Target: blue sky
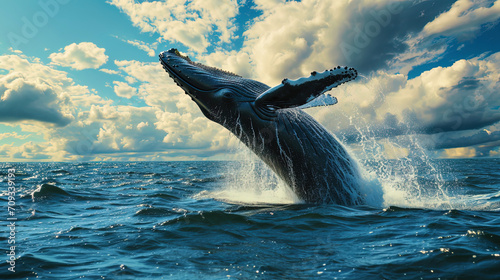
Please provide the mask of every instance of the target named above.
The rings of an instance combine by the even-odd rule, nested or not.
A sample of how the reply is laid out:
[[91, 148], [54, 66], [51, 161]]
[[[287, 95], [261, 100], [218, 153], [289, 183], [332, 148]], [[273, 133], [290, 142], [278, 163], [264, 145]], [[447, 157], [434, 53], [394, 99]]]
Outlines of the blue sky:
[[362, 74], [360, 78], [330, 92], [339, 99], [339, 104], [327, 108], [307, 109], [311, 114], [355, 152], [360, 150], [366, 138], [376, 141], [387, 158], [407, 156], [416, 142], [433, 156], [442, 158], [495, 157], [500, 156], [500, 42], [499, 35], [500, 1], [472, 0], [410, 1], [384, 0], [373, 1], [321, 0], [288, 1], [276, 0], [192, 0], [144, 1], [120, 0], [98, 1], [68, 0], [12, 1], [2, 1], [0, 24], [0, 161], [138, 160], [191, 160], [232, 158], [237, 140], [221, 127], [204, 118], [195, 104], [176, 87], [158, 63], [158, 54], [173, 47], [202, 63], [222, 68], [273, 86], [285, 78], [296, 78], [339, 65], [354, 67]]

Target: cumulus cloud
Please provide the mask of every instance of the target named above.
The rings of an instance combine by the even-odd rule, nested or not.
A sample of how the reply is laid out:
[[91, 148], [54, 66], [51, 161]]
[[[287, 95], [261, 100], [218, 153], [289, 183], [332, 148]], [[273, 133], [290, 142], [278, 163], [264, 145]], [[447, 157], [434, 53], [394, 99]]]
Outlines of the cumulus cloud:
[[408, 34], [417, 33], [431, 20], [448, 8], [452, 1], [443, 1], [428, 3], [431, 1], [401, 1], [391, 0], [369, 1], [356, 1], [313, 0], [300, 2], [292, 1], [274, 1], [268, 4], [261, 1], [256, 4], [263, 10], [264, 15], [255, 21], [244, 34], [246, 39], [242, 51], [248, 54], [255, 70], [255, 77], [269, 84], [277, 83], [285, 77], [294, 78], [306, 75], [312, 71], [319, 71], [339, 65], [346, 65], [357, 68], [359, 72], [367, 74], [374, 70], [389, 68], [388, 62], [399, 54], [404, 52], [409, 48], [404, 42]]
[[441, 14], [435, 19], [424, 26], [423, 33], [428, 36], [439, 34], [440, 35], [451, 36], [456, 35], [460, 37], [470, 37], [474, 35], [478, 32], [483, 24], [496, 22], [500, 17], [500, 1], [466, 0], [457, 0], [449, 10]]
[[88, 111], [84, 111], [79, 114], [79, 121], [73, 123], [65, 129], [61, 129], [53, 132], [59, 139], [67, 139], [64, 145], [64, 150], [83, 159], [93, 159], [105, 157], [109, 159], [135, 155], [139, 157], [161, 155], [165, 159], [169, 156], [176, 156], [180, 153], [188, 153], [192, 159], [202, 156], [212, 156], [227, 149], [227, 134], [220, 128], [214, 128], [215, 124], [210, 125], [206, 119], [199, 116], [192, 117], [188, 114], [168, 113], [152, 107], [113, 106], [106, 105], [102, 106], [94, 106]]
[[88, 107], [92, 104], [104, 104], [109, 103], [109, 101], [105, 101], [95, 92], [91, 93], [87, 86], [77, 84], [69, 77], [67, 72], [56, 70], [49, 66], [45, 65], [37, 58], [29, 58], [23, 55], [5, 55], [0, 57], [0, 68], [8, 71], [8, 77], [21, 76], [30, 83], [40, 84], [40, 88], [46, 86], [52, 89], [62, 99], [68, 98], [70, 103], [76, 107]]
[[48, 143], [37, 143], [30, 141], [17, 147], [12, 145], [6, 145], [0, 146], [0, 156], [2, 155], [12, 161], [40, 160], [42, 161], [51, 159], [51, 155], [47, 152]]
[[[385, 0], [375, 1], [336, 1], [332, 0], [286, 1], [278, 0], [274, 1], [255, 1], [255, 8], [261, 10], [263, 15], [254, 19], [243, 34], [244, 40], [242, 47], [239, 51], [218, 49], [197, 59], [201, 61], [248, 77], [257, 79], [270, 85], [280, 82], [284, 77], [297, 78], [313, 71], [319, 71], [339, 65], [348, 65], [356, 68], [362, 73], [388, 68], [392, 59], [397, 61], [408, 59], [408, 54], [399, 58], [398, 55], [403, 54], [410, 48], [405, 41], [410, 34], [417, 34], [430, 21], [449, 8], [453, 1], [447, 0], [437, 2]], [[443, 51], [437, 48], [432, 55], [428, 52], [412, 53], [413, 61], [404, 63], [412, 65], [425, 62], [438, 56]], [[423, 59], [421, 55], [428, 55], [428, 59]]]
[[237, 74], [243, 77], [251, 78], [255, 76], [252, 70], [251, 58], [248, 53], [244, 52], [230, 51], [225, 51], [219, 50], [211, 53], [201, 58], [201, 62], [207, 65], [216, 66], [220, 68]]
[[115, 61], [115, 63], [119, 69], [128, 75], [124, 78], [128, 80], [132, 79], [139, 82], [137, 95], [144, 100], [147, 105], [158, 108], [165, 111], [172, 112], [182, 112], [180, 113], [194, 112], [198, 110], [196, 106], [183, 92], [179, 87], [175, 85], [163, 69], [160, 63], [156, 62], [149, 62], [129, 61], [124, 60], [120, 61]]
[[[113, 82], [117, 94], [126, 97], [136, 96], [144, 100], [148, 106], [139, 107], [116, 105], [99, 97], [96, 91], [77, 84], [63, 71], [56, 70], [35, 59], [29, 59], [22, 55], [0, 56], [0, 67], [9, 73], [0, 77], [1, 102], [0, 120], [11, 126], [19, 126], [24, 133], [38, 134], [44, 138], [45, 142], [27, 142], [19, 144], [0, 145], [0, 159], [11, 161], [34, 160], [126, 160], [131, 158], [144, 159], [193, 159], [215, 156], [226, 151], [231, 140], [227, 131], [203, 117], [196, 105], [173, 83], [166, 83], [171, 80], [158, 63], [149, 63], [134, 61], [115, 61], [116, 66], [125, 74], [125, 80], [137, 83], [137, 89], [124, 82], [117, 81]], [[0, 138], [5, 139], [15, 137], [20, 140], [29, 140], [29, 138], [12, 132], [0, 133]], [[47, 125], [41, 126], [31, 121], [36, 120]]]
[[194, 147], [208, 149], [214, 149], [225, 148], [229, 141], [228, 137], [229, 133], [216, 124], [208, 121], [205, 117], [198, 113], [193, 116], [189, 113], [185, 114], [167, 112], [163, 112], [157, 115], [159, 121], [155, 124], [158, 129], [164, 130], [167, 134], [163, 140], [165, 143], [169, 143], [172, 147], [185, 148]]
[[[318, 0], [300, 1], [273, 0], [275, 1], [254, 1], [254, 8], [260, 10], [263, 14], [249, 23], [249, 27], [243, 34], [244, 40], [241, 50], [220, 49], [197, 59], [225, 69], [272, 84], [279, 83], [284, 77], [296, 78], [314, 71], [329, 69], [338, 65], [348, 65], [367, 75], [372, 71], [385, 69], [406, 74], [415, 66], [431, 61], [441, 56], [447, 48], [447, 40], [434, 40], [437, 35], [449, 36], [457, 33], [445, 31], [459, 28], [451, 23], [446, 25], [447, 29], [437, 30], [434, 26], [446, 19], [455, 16], [457, 10], [464, 13], [462, 25], [466, 25], [475, 30], [483, 24], [495, 21], [497, 3], [490, 7], [485, 1], [476, 2], [464, 6], [454, 0], [432, 1], [402, 1], [398, 0], [356, 1]], [[235, 1], [193, 1], [186, 6], [186, 1], [150, 2], [137, 3], [131, 0], [112, 0], [111, 4], [116, 6], [129, 15], [133, 23], [145, 32], [159, 33], [163, 40], [182, 43], [195, 52], [204, 52], [211, 44], [208, 38], [213, 33], [221, 32], [220, 42], [230, 42], [237, 38], [233, 21], [239, 10]]]
[[34, 120], [54, 124], [60, 126], [66, 125], [74, 118], [65, 103], [68, 103], [68, 97], [60, 96], [48, 85], [39, 81], [38, 83], [27, 80], [20, 74], [11, 74], [0, 78], [0, 91], [1, 95], [0, 102], [0, 121], [7, 122], [13, 122], [27, 120]]
[[[497, 131], [493, 127], [491, 137], [481, 137], [480, 129], [491, 126], [499, 121], [498, 101], [494, 94], [498, 89], [498, 54], [459, 61], [449, 67], [436, 67], [411, 80], [405, 75], [415, 66], [438, 59], [448, 48], [448, 40], [435, 38], [456, 35], [452, 24], [440, 31], [428, 32], [430, 23], [439, 21], [460, 4], [453, 0], [437, 1], [401, 1], [391, 0], [369, 1], [259, 1], [254, 2], [256, 8], [262, 10], [262, 16], [253, 20], [244, 34], [243, 46], [239, 51], [218, 49], [203, 56], [198, 55], [198, 61], [262, 81], [272, 86], [286, 77], [293, 78], [309, 75], [310, 71], [328, 69], [338, 64], [356, 67], [365, 76], [343, 88], [335, 89], [332, 93], [338, 97], [340, 103], [334, 108], [319, 108], [310, 110], [321, 122], [350, 142], [359, 141], [362, 128], [370, 128], [371, 137], [393, 139], [409, 133], [418, 133], [428, 138], [429, 147], [434, 149], [453, 148], [448, 145], [452, 138], [465, 145], [484, 145], [494, 140]], [[165, 123], [158, 128], [165, 128], [168, 120], [177, 125], [185, 123], [186, 131], [168, 128], [176, 133], [169, 133], [165, 139], [172, 143], [186, 143], [193, 140], [188, 135], [197, 129], [188, 125], [188, 121], [193, 122], [197, 112], [192, 102], [170, 83], [160, 86], [160, 76], [154, 76], [155, 66], [133, 61], [116, 61], [117, 67], [141, 82], [138, 93], [149, 105], [164, 109]], [[462, 9], [461, 15], [470, 14], [465, 17], [468, 26], [475, 26], [476, 31], [485, 23], [495, 22], [494, 15], [484, 19], [480, 22], [472, 19], [483, 10], [496, 8], [484, 2], [478, 2], [466, 9]], [[408, 154], [408, 149], [398, 148], [393, 151], [394, 156]], [[144, 92], [152, 93], [149, 98]], [[144, 31], [157, 32], [153, 29]]]
[[114, 36], [118, 39], [119, 39], [124, 42], [136, 47], [141, 50], [145, 51], [150, 57], [155, 57], [156, 55], [156, 51], [158, 44], [158, 42], [157, 42], [150, 44], [144, 42], [139, 40], [128, 40], [122, 39], [116, 36]]
[[[402, 42], [405, 51], [397, 53], [389, 63], [391, 69], [406, 74], [416, 66], [435, 61], [441, 58], [446, 52], [448, 48], [454, 40], [460, 40], [471, 39], [480, 34], [486, 25], [492, 26], [498, 23], [500, 7], [500, 1], [481, 0], [477, 1], [469, 0], [459, 0], [452, 3], [450, 7], [425, 24], [425, 26], [418, 32], [410, 32]], [[465, 45], [462, 45], [457, 48], [460, 49]], [[436, 2], [428, 1], [434, 4]]]
[[[437, 67], [423, 73], [418, 77], [408, 81], [403, 89], [386, 95], [385, 104], [377, 109], [379, 116], [393, 113], [399, 119], [408, 122], [412, 121], [426, 133], [434, 133], [446, 131], [477, 129], [500, 121], [500, 112], [498, 108], [500, 101], [495, 93], [500, 89], [499, 75], [500, 71], [500, 52], [483, 59], [475, 58], [468, 60], [459, 60], [449, 67]], [[396, 104], [404, 109], [396, 112], [390, 108]]]
[[178, 42], [183, 44], [192, 50], [201, 53], [205, 51], [211, 44], [209, 36], [215, 33], [219, 35], [220, 42], [228, 43], [233, 35], [235, 30], [233, 23], [234, 18], [238, 12], [238, 6], [236, 0], [194, 0], [190, 1], [182, 0], [159, 2], [143, 2], [137, 3], [133, 0], [110, 0], [109, 3], [117, 7], [129, 16], [134, 26], [138, 27], [144, 32], [149, 32], [158, 33], [162, 39], [172, 42]]
[[[29, 58], [22, 54], [0, 56], [0, 68], [8, 73], [0, 76], [0, 121], [10, 126], [19, 126], [22, 132], [28, 132], [42, 136], [47, 142], [26, 142], [18, 146], [8, 145], [0, 146], [0, 159], [5, 160], [60, 160], [77, 159], [65, 149], [66, 138], [56, 138], [54, 132], [69, 129], [78, 118], [79, 111], [90, 108], [91, 104], [103, 105], [111, 103], [97, 95], [95, 91], [91, 93], [87, 86], [78, 85], [70, 78], [66, 72], [57, 70], [40, 62], [38, 58]], [[26, 136], [8, 133], [1, 136], [10, 137], [15, 137], [20, 140], [28, 140]]]
[[[500, 90], [500, 52], [485, 57], [481, 56], [467, 60], [459, 60], [449, 67], [436, 67], [412, 79], [402, 74], [392, 74], [380, 71], [372, 76], [335, 89], [331, 92], [339, 98], [339, 104], [330, 108], [319, 108], [309, 110], [315, 117], [347, 142], [356, 143], [367, 138], [380, 139], [393, 139], [407, 147], [411, 144], [404, 136], [410, 134], [419, 134], [423, 145], [428, 148], [438, 150], [465, 147], [473, 147], [476, 151], [475, 156], [486, 154], [498, 146], [500, 126], [500, 101], [496, 93]], [[441, 156], [452, 156], [444, 152]]]
[[88, 103], [101, 104], [105, 103], [101, 98], [95, 94], [91, 94], [86, 86], [76, 85], [72, 79], [68, 77], [66, 72], [56, 70], [46, 65], [41, 64], [38, 59], [31, 59], [21, 54], [19, 55], [6, 55], [0, 56], [0, 68], [9, 72], [6, 75], [0, 76], [0, 121], [7, 122], [17, 122], [30, 120], [34, 120], [49, 124], [60, 126], [66, 125], [74, 119], [75, 107], [88, 105]]
[[108, 57], [105, 53], [105, 49], [97, 47], [94, 43], [88, 42], [83, 42], [78, 44], [73, 43], [65, 47], [63, 52], [55, 53], [50, 54], [49, 58], [50, 58], [53, 64], [62, 66], [66, 67], [70, 67], [77, 70], [89, 69], [90, 68], [96, 69], [107, 62]]
[[114, 86], [114, 92], [117, 94], [115, 95], [122, 97], [127, 98], [129, 99], [137, 94], [137, 89], [133, 87], [126, 83], [118, 81], [115, 81], [113, 82]]

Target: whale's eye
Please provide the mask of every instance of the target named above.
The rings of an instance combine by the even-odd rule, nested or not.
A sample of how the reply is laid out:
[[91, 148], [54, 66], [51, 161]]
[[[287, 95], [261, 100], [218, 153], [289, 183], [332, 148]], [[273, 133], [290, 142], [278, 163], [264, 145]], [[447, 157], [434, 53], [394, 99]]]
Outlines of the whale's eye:
[[223, 93], [223, 97], [229, 99], [233, 98], [233, 94], [229, 91], [227, 91]]

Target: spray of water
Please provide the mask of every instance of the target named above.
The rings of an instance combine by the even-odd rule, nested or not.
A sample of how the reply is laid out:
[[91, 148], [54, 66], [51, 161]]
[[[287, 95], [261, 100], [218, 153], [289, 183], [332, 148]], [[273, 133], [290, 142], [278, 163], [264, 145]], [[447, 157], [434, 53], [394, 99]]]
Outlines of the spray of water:
[[233, 153], [238, 160], [232, 161], [225, 165], [223, 172], [227, 175], [222, 185], [212, 191], [203, 193], [203, 196], [230, 203], [237, 204], [261, 206], [266, 205], [293, 204], [303, 203], [303, 201], [268, 167], [249, 149], [242, 143], [238, 141], [233, 149]]
[[[351, 153], [356, 159], [360, 167], [363, 179], [359, 184], [363, 193], [367, 197], [366, 202], [371, 205], [384, 207], [393, 206], [415, 208], [446, 209], [457, 208], [452, 203], [449, 192], [445, 186], [445, 181], [441, 175], [440, 168], [428, 155], [427, 151], [420, 143], [418, 136], [411, 128], [411, 124], [405, 123], [406, 131], [403, 135], [382, 140], [377, 137], [376, 132], [372, 129], [372, 125], [355, 107], [349, 114], [350, 124], [358, 133], [358, 143], [355, 148], [356, 152]], [[383, 91], [379, 88], [371, 87], [369, 90], [383, 99]], [[392, 159], [388, 156], [400, 154], [405, 150], [408, 154]], [[382, 192], [382, 200], [374, 199]], [[378, 125], [377, 129], [385, 129]]]

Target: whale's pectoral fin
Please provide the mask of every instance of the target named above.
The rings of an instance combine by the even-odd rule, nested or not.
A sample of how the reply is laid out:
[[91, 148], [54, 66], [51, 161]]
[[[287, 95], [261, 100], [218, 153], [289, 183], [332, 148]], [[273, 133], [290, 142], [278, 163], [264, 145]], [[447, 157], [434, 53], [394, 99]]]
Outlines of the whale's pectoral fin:
[[338, 102], [337, 98], [329, 94], [324, 94], [303, 105], [297, 107], [297, 108], [302, 109], [325, 106], [329, 106], [337, 104]]
[[[329, 95], [322, 96], [326, 92], [339, 85], [357, 78], [357, 71], [352, 68], [346, 68], [338, 67], [334, 69], [325, 71], [321, 73], [313, 72], [310, 77], [305, 77], [294, 80], [284, 79], [280, 85], [271, 88], [259, 95], [255, 101], [256, 106], [265, 106], [277, 109], [292, 108], [297, 107], [304, 108], [320, 106], [332, 105], [337, 103], [336, 98]], [[317, 100], [320, 95], [321, 99]]]

